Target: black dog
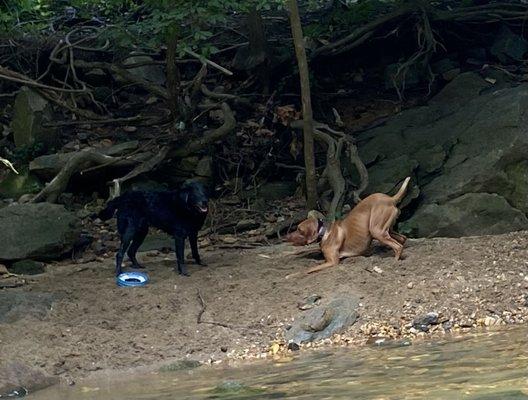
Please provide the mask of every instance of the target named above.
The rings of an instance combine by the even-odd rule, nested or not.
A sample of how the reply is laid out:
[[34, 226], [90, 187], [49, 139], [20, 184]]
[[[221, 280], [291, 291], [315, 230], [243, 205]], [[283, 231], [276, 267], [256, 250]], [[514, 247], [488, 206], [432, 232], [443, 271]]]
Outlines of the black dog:
[[205, 220], [208, 210], [208, 199], [203, 185], [197, 182], [184, 184], [179, 191], [130, 191], [110, 201], [104, 210], [99, 213], [99, 218], [103, 220], [111, 219], [117, 209], [117, 226], [121, 241], [120, 247], [116, 257], [116, 276], [121, 273], [121, 267], [125, 251], [132, 262], [134, 268], [143, 268], [136, 259], [136, 253], [147, 235], [150, 225], [160, 229], [174, 237], [178, 272], [182, 275], [189, 276], [184, 262], [184, 250], [185, 238], [189, 238], [192, 255], [197, 264], [203, 265], [198, 252], [197, 235]]

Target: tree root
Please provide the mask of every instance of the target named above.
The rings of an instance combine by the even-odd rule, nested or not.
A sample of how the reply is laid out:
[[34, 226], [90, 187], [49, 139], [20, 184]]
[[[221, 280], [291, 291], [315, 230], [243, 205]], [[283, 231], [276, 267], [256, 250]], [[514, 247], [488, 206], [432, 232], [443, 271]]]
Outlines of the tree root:
[[433, 24], [457, 23], [470, 25], [476, 23], [483, 24], [494, 23], [501, 21], [506, 24], [525, 23], [528, 10], [528, 5], [514, 2], [490, 3], [467, 7], [462, 7], [446, 10], [438, 9], [425, 2], [408, 2], [413, 4], [395, 7], [394, 11], [382, 15], [367, 24], [357, 27], [349, 34], [344, 37], [315, 49], [311, 54], [312, 58], [324, 56], [335, 56], [349, 51], [374, 38], [381, 39], [397, 33], [402, 27], [410, 25], [414, 22], [414, 28], [417, 40], [417, 49], [408, 59], [399, 65], [396, 72], [392, 77], [393, 83], [401, 101], [405, 90], [405, 81], [407, 73], [412, 66], [422, 63], [424, 67], [428, 69], [429, 79], [429, 90], [434, 79], [434, 75], [428, 65], [430, 58], [436, 51], [440, 43], [435, 37]]
[[[327, 209], [327, 219], [333, 221], [341, 210], [344, 202], [346, 190], [348, 185], [342, 173], [341, 162], [341, 158], [344, 147], [348, 153], [350, 161], [356, 168], [360, 176], [360, 183], [352, 192], [353, 199], [356, 204], [361, 200], [360, 195], [368, 185], [368, 173], [366, 167], [359, 157], [357, 148], [350, 137], [343, 132], [334, 130], [327, 125], [318, 122], [314, 122], [314, 135], [315, 139], [326, 144], [327, 148], [327, 155], [325, 168], [320, 177], [318, 184], [319, 188], [324, 187], [328, 182], [332, 191], [332, 199]], [[302, 129], [302, 120], [298, 120], [291, 122], [291, 127], [297, 129]]]
[[137, 159], [125, 159], [119, 160], [114, 157], [106, 155], [94, 150], [80, 151], [74, 155], [69, 159], [61, 170], [31, 201], [33, 203], [45, 201], [53, 203], [57, 201], [59, 197], [66, 189], [72, 175], [90, 166], [114, 162], [120, 165], [133, 165], [138, 163]]
[[221, 139], [232, 131], [236, 126], [236, 119], [231, 109], [227, 103], [221, 103], [220, 107], [223, 113], [224, 122], [221, 126], [213, 130], [207, 132], [200, 138], [189, 142], [181, 148], [173, 149], [169, 152], [169, 158], [183, 158], [195, 153], [203, 149], [209, 145]]
[[233, 113], [227, 103], [222, 103], [221, 108], [224, 115], [224, 123], [219, 127], [206, 133], [200, 138], [190, 142], [183, 147], [175, 148], [171, 145], [166, 145], [157, 153], [145, 152], [121, 158], [103, 154], [99, 151], [93, 150], [81, 151], [72, 155], [58, 173], [31, 201], [35, 203], [45, 201], [54, 203], [65, 190], [72, 176], [77, 173], [95, 165], [108, 166], [108, 165], [131, 166], [135, 167], [126, 175], [112, 181], [111, 197], [119, 196], [123, 183], [137, 176], [155, 169], [167, 158], [183, 158], [200, 151], [230, 133], [236, 126], [236, 121]]
[[0, 163], [4, 164], [7, 168], [11, 169], [15, 174], [19, 174], [19, 172], [18, 172], [10, 161], [1, 157], [0, 158]]

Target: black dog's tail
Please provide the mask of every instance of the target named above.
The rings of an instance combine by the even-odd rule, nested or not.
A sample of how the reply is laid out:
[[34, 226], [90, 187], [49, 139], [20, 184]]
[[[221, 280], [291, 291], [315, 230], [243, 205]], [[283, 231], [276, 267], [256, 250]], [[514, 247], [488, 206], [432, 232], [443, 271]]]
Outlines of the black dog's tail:
[[118, 197], [108, 202], [105, 208], [99, 212], [98, 217], [100, 219], [104, 221], [109, 219], [113, 217], [115, 212], [119, 207], [121, 204], [121, 199], [122, 198]]

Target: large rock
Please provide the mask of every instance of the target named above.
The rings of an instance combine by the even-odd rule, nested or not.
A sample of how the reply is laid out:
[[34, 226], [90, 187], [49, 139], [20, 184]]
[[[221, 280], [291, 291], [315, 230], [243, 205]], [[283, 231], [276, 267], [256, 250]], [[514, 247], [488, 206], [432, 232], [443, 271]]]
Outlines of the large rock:
[[[147, 65], [140, 66], [127, 69], [131, 74], [135, 75], [140, 78], [160, 85], [164, 85], [166, 81], [166, 77], [163, 68], [159, 65], [154, 64], [152, 58], [148, 56], [138, 55], [134, 56], [130, 56], [125, 60], [124, 65], [132, 65], [144, 63]], [[152, 64], [147, 64], [152, 62]]]
[[506, 64], [515, 61], [522, 61], [526, 52], [528, 52], [528, 43], [522, 36], [514, 34], [506, 25], [502, 26], [497, 34], [490, 50], [491, 54], [498, 58], [500, 62]]
[[522, 216], [528, 212], [528, 129], [525, 111], [528, 104], [528, 85], [524, 84], [514, 87], [503, 85], [498, 88], [490, 84], [477, 74], [465, 73], [458, 76], [425, 106], [404, 111], [389, 120], [385, 125], [366, 132], [362, 138], [359, 147], [360, 156], [368, 164], [370, 183], [367, 192], [394, 192], [394, 185], [410, 173], [414, 176], [414, 184], [418, 184], [420, 195], [414, 205], [417, 209], [414, 217], [402, 226], [412, 236], [458, 236], [508, 232], [528, 228], [528, 221]]
[[285, 338], [288, 343], [294, 343], [298, 345], [302, 343], [310, 342], [329, 338], [334, 334], [341, 332], [350, 326], [356, 321], [358, 314], [359, 299], [354, 296], [345, 296], [336, 298], [325, 305], [320, 305], [303, 313], [300, 317], [296, 319], [290, 329], [285, 332]]
[[508, 231], [525, 229], [528, 225], [528, 220], [523, 212], [511, 207], [505, 199], [497, 194], [479, 193], [469, 193], [440, 205], [436, 204], [429, 204], [422, 207], [408, 220], [401, 224], [400, 231], [405, 234], [413, 236], [430, 237], [434, 236], [449, 237], [456, 237], [472, 235], [493, 234], [500, 234]]
[[7, 362], [3, 359], [0, 365], [0, 398], [14, 398], [23, 397], [27, 394], [37, 390], [43, 389], [54, 384], [58, 383], [58, 378], [46, 375], [41, 371], [27, 366], [18, 362]]
[[60, 205], [45, 203], [37, 204], [18, 204], [0, 209], [0, 260], [14, 261], [24, 259], [38, 259], [47, 260], [57, 258], [71, 251], [80, 234], [80, 226], [78, 218]]
[[32, 90], [24, 86], [16, 97], [14, 105], [14, 112], [11, 127], [13, 131], [14, 141], [17, 147], [27, 146], [39, 143], [47, 145], [54, 145], [57, 141], [57, 133], [55, 129], [50, 127], [46, 127], [45, 124], [53, 122], [53, 114], [51, 106], [48, 101]]

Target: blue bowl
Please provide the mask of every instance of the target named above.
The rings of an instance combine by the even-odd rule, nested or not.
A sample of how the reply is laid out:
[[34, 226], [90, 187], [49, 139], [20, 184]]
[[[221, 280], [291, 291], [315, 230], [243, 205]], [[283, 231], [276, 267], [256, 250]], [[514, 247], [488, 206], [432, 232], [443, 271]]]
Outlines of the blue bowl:
[[116, 282], [118, 286], [123, 287], [133, 287], [144, 286], [149, 282], [149, 278], [147, 274], [142, 272], [126, 272], [121, 274], [116, 277]]

